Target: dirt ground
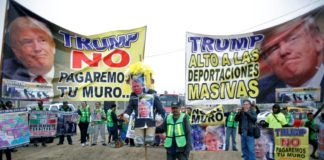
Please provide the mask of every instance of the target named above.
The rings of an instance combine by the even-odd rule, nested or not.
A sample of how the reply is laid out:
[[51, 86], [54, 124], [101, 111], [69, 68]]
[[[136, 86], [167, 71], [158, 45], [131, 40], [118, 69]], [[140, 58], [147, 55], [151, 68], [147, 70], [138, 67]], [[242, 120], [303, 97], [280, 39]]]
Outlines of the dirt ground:
[[[72, 137], [73, 141], [73, 145], [68, 145], [66, 138], [64, 145], [56, 145], [58, 142], [58, 138], [55, 139], [53, 143], [47, 144], [47, 147], [43, 147], [39, 144], [38, 148], [33, 146], [34, 145], [29, 145], [29, 147], [24, 147], [18, 148], [18, 151], [12, 153], [12, 159], [15, 160], [145, 160], [145, 147], [134, 147], [124, 146], [118, 149], [112, 148], [108, 145], [103, 147], [100, 143], [95, 146], [88, 146], [82, 147], [79, 140], [80, 134]], [[191, 151], [189, 159], [192, 160], [214, 160], [216, 159], [221, 160], [241, 160], [241, 152], [227, 151], [218, 152], [196, 151]], [[147, 147], [147, 160], [166, 160], [166, 150], [162, 147]], [[237, 135], [237, 147], [240, 148], [240, 142], [239, 135]], [[310, 146], [310, 152], [312, 149]]]
[[[145, 160], [145, 147], [134, 147], [124, 146], [118, 149], [112, 148], [108, 145], [103, 147], [100, 143], [95, 146], [88, 146], [82, 147], [79, 140], [80, 136], [78, 135], [72, 137], [73, 141], [73, 145], [68, 145], [66, 138], [64, 144], [65, 145], [56, 145], [58, 142], [58, 138], [55, 139], [53, 143], [47, 144], [47, 147], [42, 147], [39, 143], [39, 147], [35, 147], [32, 144], [28, 147], [24, 147], [18, 148], [18, 151], [12, 153], [12, 159], [15, 160], [91, 160], [89, 159], [98, 160]], [[233, 160], [237, 160], [241, 159], [241, 152], [217, 152], [195, 151], [190, 152], [190, 160], [205, 160], [214, 159]], [[166, 150], [161, 146], [159, 147], [147, 147], [147, 160], [166, 160]]]

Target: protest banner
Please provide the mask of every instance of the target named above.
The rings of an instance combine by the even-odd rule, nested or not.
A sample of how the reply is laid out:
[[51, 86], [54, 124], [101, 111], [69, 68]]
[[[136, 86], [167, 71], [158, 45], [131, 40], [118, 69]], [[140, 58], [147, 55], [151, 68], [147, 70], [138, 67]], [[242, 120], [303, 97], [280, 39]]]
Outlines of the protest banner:
[[298, 128], [289, 128], [291, 127], [287, 128], [274, 129], [275, 151], [274, 149], [275, 160], [308, 160], [309, 158], [309, 144], [308, 137], [309, 131], [308, 133], [308, 128], [302, 128], [304, 127]]
[[319, 123], [319, 127], [318, 140], [318, 151], [319, 159], [324, 159], [324, 118], [321, 118], [321, 120], [319, 120], [318, 125]]
[[197, 107], [192, 109], [190, 121], [191, 124], [210, 125], [216, 125], [223, 124], [225, 123], [225, 119], [222, 105], [219, 105], [219, 106], [211, 108], [209, 107]]
[[261, 131], [261, 136], [257, 139], [255, 139], [255, 149], [256, 159], [265, 160], [274, 160], [274, 140], [273, 129], [269, 128], [262, 128]]
[[135, 121], [135, 114], [133, 111], [129, 118], [128, 127], [127, 134], [126, 132], [126, 137], [134, 139], [135, 137], [135, 132], [134, 128], [135, 124], [134, 125]]
[[225, 149], [225, 119], [222, 105], [220, 105], [215, 107], [201, 106], [196, 106], [192, 108], [192, 110], [190, 120], [191, 125], [192, 129], [191, 130], [191, 134], [193, 142], [192, 142], [194, 150], [220, 151]]
[[192, 125], [192, 127], [191, 131], [193, 148], [194, 150], [198, 150], [217, 151], [221, 151], [225, 149], [225, 126], [223, 125], [200, 125], [194, 124], [196, 125]]
[[[93, 35], [87, 36], [75, 33], [48, 21], [22, 6], [17, 1], [9, 1], [5, 26], [5, 30], [2, 53], [3, 57], [2, 62], [2, 92], [3, 98], [26, 100], [56, 100], [79, 101], [101, 101], [105, 100], [114, 101], [127, 101], [131, 92], [130, 86], [125, 83], [125, 70], [132, 64], [143, 60], [146, 32], [146, 27], [142, 27], [134, 29], [114, 31]], [[42, 37], [44, 57], [30, 56], [34, 47], [31, 42], [39, 43], [39, 41], [33, 41], [35, 37]], [[22, 32], [27, 33], [33, 33], [23, 38], [30, 40], [22, 42]], [[31, 38], [30, 35], [36, 35]]]
[[76, 129], [77, 124], [76, 123], [78, 119], [78, 114], [73, 112], [59, 112], [58, 115], [57, 131], [57, 135], [76, 135], [76, 133], [77, 127]]
[[0, 110], [0, 150], [8, 148], [14, 148], [23, 145], [28, 144], [30, 141], [30, 134], [28, 126], [28, 116], [27, 109], [25, 108], [21, 108], [17, 109], [5, 110]]
[[44, 137], [54, 137], [56, 136], [57, 126], [57, 112], [49, 111], [31, 111], [29, 114], [29, 122], [30, 136], [31, 138]]
[[[232, 35], [209, 35], [194, 33], [186, 33], [186, 40], [185, 81], [186, 105], [239, 104], [240, 97], [249, 97], [249, 99], [256, 99], [256, 103], [270, 103], [286, 101], [301, 101], [299, 100], [323, 101], [324, 77], [323, 52], [324, 48], [323, 44], [324, 20], [324, 7], [320, 6], [302, 15], [297, 15], [279, 24], [275, 24], [265, 29], [253, 31], [249, 33]], [[296, 91], [303, 87], [303, 91], [294, 96], [293, 94], [289, 95], [283, 88], [291, 88]], [[283, 46], [287, 43], [288, 47]]]

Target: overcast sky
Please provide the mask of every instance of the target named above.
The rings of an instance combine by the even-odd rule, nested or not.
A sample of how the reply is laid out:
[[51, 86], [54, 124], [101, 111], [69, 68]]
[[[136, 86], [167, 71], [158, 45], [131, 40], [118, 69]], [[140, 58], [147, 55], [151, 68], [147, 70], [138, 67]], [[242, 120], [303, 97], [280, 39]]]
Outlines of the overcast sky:
[[[185, 93], [185, 33], [189, 32], [214, 35], [229, 35], [248, 32], [265, 28], [289, 20], [310, 10], [324, 4], [323, 0], [240, 0], [188, 0], [184, 1], [168, 0], [155, 1], [149, 0], [113, 0], [41, 0], [16, 0], [21, 4], [35, 13], [60, 26], [68, 30], [84, 35], [91, 35], [116, 30], [120, 30], [131, 29], [143, 26], [147, 26], [147, 31], [144, 62], [149, 65], [154, 70], [155, 88], [159, 93], [166, 91], [170, 93]], [[0, 35], [3, 35], [4, 11], [5, 0], [0, 0]], [[2, 45], [2, 37], [1, 40], [0, 48]]]

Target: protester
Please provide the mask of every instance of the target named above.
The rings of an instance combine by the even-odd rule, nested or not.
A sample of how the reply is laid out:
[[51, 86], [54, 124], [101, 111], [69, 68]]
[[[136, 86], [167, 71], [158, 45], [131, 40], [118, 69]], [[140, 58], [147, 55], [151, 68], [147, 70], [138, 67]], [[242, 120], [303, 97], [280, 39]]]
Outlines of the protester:
[[[307, 113], [307, 119], [305, 123], [305, 127], [308, 127], [309, 131], [309, 145], [310, 143], [313, 147], [313, 150], [311, 154], [311, 157], [314, 159], [318, 159], [318, 158], [315, 154], [318, 148], [318, 139], [319, 127], [315, 120], [316, 117], [320, 114], [322, 109], [323, 109], [324, 105], [319, 109], [317, 110], [315, 114], [311, 113]], [[322, 114], [323, 116], [323, 113]]]
[[252, 126], [254, 125], [257, 119], [256, 113], [252, 110], [251, 109], [251, 101], [249, 100], [243, 100], [243, 104], [242, 108], [239, 113], [235, 116], [235, 121], [238, 121], [239, 123], [239, 133], [241, 136], [241, 148], [243, 155], [243, 159], [246, 160], [255, 160], [255, 152], [254, 147], [255, 143], [254, 139]]
[[162, 130], [166, 132], [166, 137], [164, 145], [167, 151], [167, 160], [188, 160], [189, 155], [191, 150], [192, 150], [191, 129], [188, 117], [185, 113], [181, 113], [180, 110], [180, 105], [179, 105], [172, 106], [171, 110], [172, 114], [169, 114], [161, 126], [158, 127], [158, 130]]
[[[72, 109], [68, 106], [68, 102], [66, 100], [65, 102], [64, 100], [63, 105], [59, 110], [59, 111], [66, 112], [72, 112]], [[63, 134], [64, 135], [60, 135], [59, 143], [56, 145], [60, 145], [64, 144], [64, 139], [65, 135]], [[68, 143], [70, 144], [68, 145], [72, 145], [72, 142], [71, 135], [66, 135]]]
[[[3, 154], [4, 152], [7, 160], [11, 160], [11, 156], [12, 158], [11, 153], [11, 149], [0, 149], [0, 160], [4, 159], [2, 158]], [[2, 100], [0, 104], [1, 106], [0, 107], [1, 109], [0, 110], [7, 110], [6, 106], [2, 103], [4, 102]]]
[[294, 124], [294, 119], [293, 115], [289, 112], [288, 113], [288, 109], [287, 106], [284, 106], [281, 111], [282, 111], [282, 112], [284, 115], [287, 122], [288, 126], [293, 126]]
[[[105, 123], [104, 123], [106, 119], [106, 115], [104, 111], [101, 107], [101, 103], [100, 102], [96, 102], [95, 104], [95, 108], [93, 112], [94, 112], [93, 115], [96, 116], [100, 116], [96, 119], [101, 119], [92, 122], [94, 126], [94, 134], [93, 141], [91, 145], [93, 146], [96, 145], [99, 133], [100, 131], [101, 140], [101, 144], [104, 146], [106, 146], [105, 127]], [[94, 119], [95, 118], [91, 119], [94, 120]]]
[[45, 24], [31, 17], [26, 16], [22, 17], [19, 17], [12, 21], [8, 27], [8, 31], [10, 43], [11, 48], [14, 53], [14, 58], [9, 58], [4, 60], [3, 78], [24, 81], [30, 82], [47, 83], [51, 83], [54, 76], [54, 63], [55, 45], [52, 34]]
[[236, 113], [234, 108], [229, 112], [224, 113], [224, 115], [226, 118], [225, 125], [226, 123], [226, 139], [225, 150], [228, 151], [229, 149], [229, 144], [231, 138], [232, 140], [232, 150], [234, 151], [238, 151], [236, 146], [236, 142], [237, 122], [235, 121], [235, 117], [237, 113]]
[[77, 111], [80, 117], [79, 128], [80, 128], [81, 136], [80, 134], [81, 138], [81, 144], [83, 147], [87, 145], [88, 145], [88, 143], [86, 139], [87, 133], [88, 128], [90, 120], [90, 108], [88, 107], [86, 102], [84, 100], [82, 103], [81, 101], [81, 106], [78, 111]]
[[[46, 138], [42, 137], [38, 138], [34, 138], [30, 140], [33, 141], [35, 147], [36, 147], [39, 145], [36, 143], [41, 142], [42, 146], [44, 147], [48, 146], [46, 144]], [[44, 102], [40, 101], [39, 100], [38, 105], [35, 109], [37, 111], [44, 111], [46, 110], [43, 105], [43, 103]]]
[[[118, 125], [117, 127], [118, 119], [116, 113], [115, 114], [116, 108], [116, 104], [112, 104], [110, 109], [108, 110], [107, 115], [107, 125], [109, 133], [109, 139], [110, 141], [110, 136], [112, 136], [113, 142], [116, 142], [118, 139]], [[116, 148], [115, 143], [111, 143], [111, 147]]]
[[[318, 26], [316, 23], [314, 18], [310, 16], [305, 16], [290, 21], [271, 29], [266, 30], [264, 34], [265, 38], [261, 47], [262, 49], [262, 56], [267, 65], [271, 68], [272, 74], [259, 80], [259, 85], [260, 93], [257, 97], [257, 103], [264, 103], [266, 102], [271, 103], [275, 102], [275, 88], [294, 88], [298, 87], [307, 88], [321, 88], [322, 92], [324, 89], [324, 73], [323, 56], [324, 40], [323, 35], [320, 31]], [[321, 102], [323, 98], [323, 91], [321, 94]]]
[[281, 114], [280, 106], [278, 104], [274, 104], [272, 108], [272, 113], [267, 116], [265, 120], [266, 121], [265, 125], [269, 128], [273, 128], [273, 129], [285, 127], [288, 127], [286, 119], [284, 114], [282, 112]]

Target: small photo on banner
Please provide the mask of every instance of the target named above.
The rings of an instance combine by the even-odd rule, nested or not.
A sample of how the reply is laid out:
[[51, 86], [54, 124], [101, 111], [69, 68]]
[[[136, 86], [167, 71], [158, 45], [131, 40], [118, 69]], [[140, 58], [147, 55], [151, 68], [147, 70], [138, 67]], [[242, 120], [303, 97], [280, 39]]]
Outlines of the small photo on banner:
[[310, 101], [320, 101], [321, 99], [321, 88], [276, 88], [276, 102], [286, 103], [291, 102], [296, 103], [300, 103]]
[[147, 94], [141, 97], [139, 97], [138, 110], [138, 117], [136, 118], [140, 119], [145, 118], [153, 119], [153, 112], [154, 96], [152, 95]]
[[216, 126], [208, 125], [200, 125], [194, 124], [196, 125], [192, 125], [191, 136], [192, 134], [192, 141], [193, 149], [196, 150], [216, 151], [223, 151], [225, 147], [225, 126], [223, 125], [214, 125]]
[[274, 144], [273, 129], [267, 128], [262, 128], [261, 131], [261, 136], [257, 139], [255, 139], [255, 149], [256, 159], [265, 160], [274, 160]]
[[29, 82], [24, 82], [15, 80], [3, 79], [2, 89], [3, 97], [4, 98], [11, 99], [30, 100], [50, 100], [50, 97], [53, 97], [53, 85], [51, 84], [40, 84]]
[[58, 135], [76, 135], [76, 123], [78, 119], [78, 115], [77, 113], [67, 112], [60, 112], [58, 115], [57, 136]]

